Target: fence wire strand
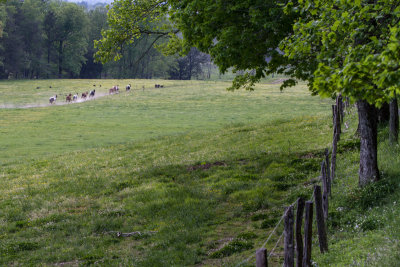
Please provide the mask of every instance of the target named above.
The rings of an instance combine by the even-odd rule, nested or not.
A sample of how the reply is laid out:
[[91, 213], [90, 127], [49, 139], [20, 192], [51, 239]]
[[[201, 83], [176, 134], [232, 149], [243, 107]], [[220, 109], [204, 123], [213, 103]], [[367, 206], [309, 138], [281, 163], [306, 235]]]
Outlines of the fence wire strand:
[[[279, 220], [274, 228], [270, 233], [267, 239], [260, 248], [265, 248], [265, 246], [271, 238], [282, 221], [285, 216], [286, 210], [282, 216], [281, 216], [280, 220]], [[248, 258], [241, 262], [237, 265], [235, 266], [238, 267], [249, 261], [253, 256], [254, 258], [254, 254], [248, 257]], [[288, 206], [295, 206], [297, 202], [297, 200], [291, 204]], [[283, 234], [283, 231], [278, 241], [279, 242]], [[277, 243], [275, 246], [276, 247]]]
[[268, 258], [270, 258], [274, 251], [277, 246], [282, 238], [284, 234], [284, 232], [282, 232], [282, 233], [275, 245], [271, 251], [268, 256]]
[[[286, 212], [286, 210], [283, 215], [278, 222], [274, 228], [270, 233], [267, 239], [263, 244], [261, 247], [263, 249], [273, 235], [285, 216]], [[284, 232], [283, 231], [275, 245], [271, 251], [268, 255], [267, 258], [270, 258], [276, 248], [281, 240], [284, 234]], [[254, 254], [253, 254], [245, 260], [239, 263], [239, 264], [235, 266], [238, 267], [247, 262], [253, 257], [254, 257]], [[314, 191], [313, 189], [312, 194], [310, 200], [311, 201], [313, 201], [314, 195]], [[297, 200], [290, 205], [291, 206], [295, 207], [294, 206], [297, 202]], [[351, 107], [350, 106], [349, 110], [351, 111]], [[347, 108], [345, 108], [346, 110], [347, 112]], [[333, 180], [332, 176], [331, 179]], [[283, 265], [281, 266], [284, 266], [284, 262]]]

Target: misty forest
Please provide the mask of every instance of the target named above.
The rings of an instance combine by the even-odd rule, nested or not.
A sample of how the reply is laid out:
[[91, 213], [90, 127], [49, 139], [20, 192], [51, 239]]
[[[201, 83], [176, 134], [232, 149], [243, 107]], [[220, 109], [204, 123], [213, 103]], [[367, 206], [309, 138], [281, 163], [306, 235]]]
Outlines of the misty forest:
[[[23, 1], [13, 0], [0, 7], [0, 22], [2, 38], [0, 38], [0, 79], [39, 79], [62, 78], [158, 78], [182, 80], [189, 80], [193, 78], [208, 79], [210, 75], [212, 64], [209, 56], [193, 48], [187, 55], [181, 56], [177, 54], [166, 56], [153, 46], [156, 36], [144, 35], [133, 44], [127, 44], [121, 47], [122, 59], [117, 62], [110, 62], [103, 65], [94, 60], [94, 40], [101, 39], [101, 31], [107, 29], [107, 5], [100, 3], [89, 5], [85, 2], [73, 3], [58, 1], [49, 1], [33, 0]], [[158, 45], [166, 41], [161, 38], [157, 38]]]

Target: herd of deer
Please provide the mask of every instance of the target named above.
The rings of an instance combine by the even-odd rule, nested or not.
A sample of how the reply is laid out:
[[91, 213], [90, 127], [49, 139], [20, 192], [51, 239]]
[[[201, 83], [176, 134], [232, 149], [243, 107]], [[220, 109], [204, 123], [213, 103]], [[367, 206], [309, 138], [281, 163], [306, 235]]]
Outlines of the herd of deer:
[[[78, 97], [79, 97], [78, 93], [77, 93], [73, 95], [71, 93], [66, 96], [66, 103], [78, 101]], [[86, 100], [88, 97], [91, 98], [95, 96], [95, 90], [91, 90], [90, 92], [88, 91], [82, 93], [81, 95], [81, 99]], [[114, 94], [119, 93], [119, 87], [120, 86], [116, 85], [109, 89], [109, 94]], [[49, 98], [49, 103], [54, 105], [57, 99], [57, 95], [55, 95]], [[128, 84], [126, 87], [126, 92], [129, 92], [131, 89], [131, 84]], [[155, 84], [155, 88], [163, 88], [164, 86], [159, 84]]]

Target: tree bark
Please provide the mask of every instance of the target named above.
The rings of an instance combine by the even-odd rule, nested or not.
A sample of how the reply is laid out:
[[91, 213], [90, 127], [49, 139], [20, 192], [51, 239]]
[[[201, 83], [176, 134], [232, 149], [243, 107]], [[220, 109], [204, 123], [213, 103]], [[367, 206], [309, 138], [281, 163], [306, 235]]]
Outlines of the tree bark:
[[388, 103], [384, 103], [381, 108], [378, 109], [378, 121], [379, 123], [387, 125], [388, 121], [389, 123], [390, 115], [390, 108]]
[[390, 102], [390, 110], [389, 129], [389, 137], [390, 143], [395, 144], [393, 143], [398, 143], [399, 122], [398, 106], [397, 97], [395, 96]]
[[360, 136], [360, 157], [359, 180], [359, 186], [364, 186], [369, 183], [379, 180], [379, 173], [377, 161], [377, 125], [376, 108], [364, 100], [358, 100], [357, 103], [358, 112], [359, 116]]

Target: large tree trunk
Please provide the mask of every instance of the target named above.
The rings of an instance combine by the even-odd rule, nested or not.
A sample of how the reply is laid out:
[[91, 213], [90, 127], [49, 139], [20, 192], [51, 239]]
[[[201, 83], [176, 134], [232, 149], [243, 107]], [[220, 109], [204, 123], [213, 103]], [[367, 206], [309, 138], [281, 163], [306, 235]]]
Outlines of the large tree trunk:
[[359, 186], [363, 186], [371, 182], [379, 181], [379, 173], [377, 161], [377, 125], [376, 108], [372, 105], [368, 104], [368, 102], [364, 100], [358, 100], [357, 103], [358, 112], [359, 116], [360, 136], [361, 145], [360, 146], [360, 158], [359, 181]]
[[397, 143], [398, 141], [399, 121], [398, 106], [397, 97], [395, 96], [390, 102], [390, 110], [389, 129], [389, 137], [390, 143]]

